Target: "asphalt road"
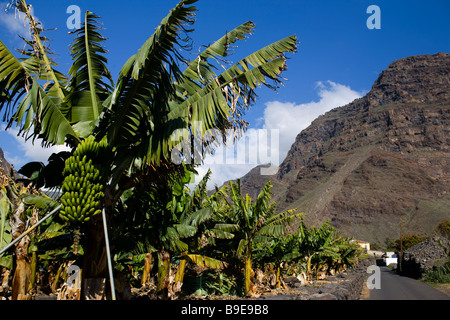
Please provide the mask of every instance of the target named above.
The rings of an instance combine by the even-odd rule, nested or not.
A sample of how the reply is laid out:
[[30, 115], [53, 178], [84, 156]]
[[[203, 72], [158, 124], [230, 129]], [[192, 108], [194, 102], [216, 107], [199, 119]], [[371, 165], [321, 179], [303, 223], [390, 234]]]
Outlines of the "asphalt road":
[[429, 285], [420, 281], [408, 277], [400, 276], [393, 271], [386, 267], [380, 267], [380, 289], [371, 289], [370, 292], [369, 300], [450, 300], [450, 297]]

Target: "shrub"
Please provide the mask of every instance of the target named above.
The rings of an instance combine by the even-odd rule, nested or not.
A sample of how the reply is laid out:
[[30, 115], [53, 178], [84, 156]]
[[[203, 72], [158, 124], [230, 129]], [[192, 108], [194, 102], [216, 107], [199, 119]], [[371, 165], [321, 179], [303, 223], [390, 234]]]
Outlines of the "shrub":
[[415, 234], [410, 234], [402, 237], [402, 246], [401, 244], [401, 240], [399, 239], [395, 240], [394, 249], [396, 252], [400, 252], [402, 247], [404, 251], [411, 247], [424, 241], [429, 237], [422, 237]]
[[429, 270], [426, 274], [424, 278], [424, 281], [434, 283], [450, 283], [450, 261], [447, 261], [446, 263], [440, 266], [434, 266], [432, 270]]
[[436, 228], [436, 232], [437, 234], [446, 238], [450, 240], [450, 221], [448, 220], [443, 220]]

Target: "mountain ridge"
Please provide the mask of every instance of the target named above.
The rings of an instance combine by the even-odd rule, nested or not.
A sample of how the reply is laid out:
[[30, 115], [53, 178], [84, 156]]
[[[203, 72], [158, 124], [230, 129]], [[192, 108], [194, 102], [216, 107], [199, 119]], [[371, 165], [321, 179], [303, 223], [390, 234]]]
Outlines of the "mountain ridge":
[[315, 119], [310, 126], [299, 133], [276, 174], [271, 176], [258, 176], [257, 167], [241, 178], [242, 190], [253, 197], [269, 179], [274, 186], [273, 197], [279, 210], [295, 208], [306, 212], [305, 219], [308, 224], [319, 224], [327, 220], [341, 232], [348, 236], [383, 245], [387, 239], [400, 238], [400, 224], [404, 233], [430, 234], [441, 220], [450, 218], [450, 89], [450, 54], [438, 53], [431, 55], [412, 56], [393, 61], [376, 79], [370, 91], [364, 96], [346, 105], [333, 109]]

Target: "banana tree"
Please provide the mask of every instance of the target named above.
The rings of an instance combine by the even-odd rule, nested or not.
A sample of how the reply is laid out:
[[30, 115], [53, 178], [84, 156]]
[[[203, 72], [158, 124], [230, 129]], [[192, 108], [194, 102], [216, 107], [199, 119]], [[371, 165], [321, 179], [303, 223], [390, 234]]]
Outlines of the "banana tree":
[[316, 273], [323, 265], [328, 265], [328, 270], [331, 265], [338, 265], [341, 260], [352, 261], [352, 256], [358, 254], [345, 238], [338, 237], [333, 227], [329, 225], [329, 221], [328, 220], [323, 223], [321, 227], [317, 228], [314, 225], [308, 228], [302, 218], [299, 224], [298, 230], [294, 235], [296, 243], [293, 250], [288, 256], [289, 259], [294, 260], [300, 258], [306, 262], [306, 276], [310, 278], [313, 276], [313, 266], [315, 266]]
[[255, 247], [253, 252], [255, 259], [260, 265], [263, 270], [266, 264], [270, 264], [274, 265], [276, 269], [275, 284], [276, 289], [282, 287], [282, 274], [281, 269], [283, 262], [289, 262], [291, 259], [291, 253], [294, 248], [296, 243], [295, 234], [282, 235], [284, 236], [274, 238], [269, 241], [257, 243]]
[[[261, 85], [271, 88], [279, 87], [282, 72], [286, 67], [285, 53], [296, 51], [297, 41], [296, 36], [289, 36], [256, 51], [220, 72], [223, 58], [230, 54], [230, 45], [249, 36], [254, 28], [253, 22], [247, 22], [230, 31], [209, 46], [193, 60], [189, 62], [182, 54], [190, 42], [188, 35], [192, 30], [188, 28], [194, 23], [195, 0], [181, 0], [161, 22], [154, 32], [136, 53], [126, 61], [115, 84], [106, 66], [107, 61], [103, 44], [105, 40], [99, 32], [98, 16], [86, 11], [84, 24], [74, 32], [76, 37], [70, 47], [73, 63], [66, 77], [55, 69], [56, 63], [52, 61], [49, 48], [44, 45], [48, 39], [43, 36], [43, 29], [39, 22], [33, 17], [25, 0], [12, 1], [13, 6], [26, 15], [32, 34], [32, 40], [25, 40], [27, 47], [21, 51], [22, 57], [17, 59], [4, 43], [0, 41], [0, 110], [9, 127], [16, 125], [27, 139], [43, 138], [43, 145], [67, 144], [74, 148], [85, 138], [93, 134], [97, 140], [105, 139], [112, 155], [109, 159], [110, 174], [103, 191], [104, 195], [103, 204], [108, 221], [123, 192], [138, 186], [142, 179], [160, 181], [179, 171], [179, 164], [173, 162], [173, 157], [180, 153], [179, 147], [182, 142], [190, 143], [192, 134], [200, 137], [201, 142], [180, 157], [193, 159], [195, 150], [205, 151], [215, 138], [206, 133], [212, 129], [223, 134], [229, 129], [239, 133], [246, 129], [246, 123], [242, 119], [243, 111], [254, 102], [256, 88]], [[87, 277], [104, 277], [107, 269], [103, 228], [100, 215], [88, 222], [86, 257], [87, 264], [83, 274]], [[183, 64], [188, 66], [182, 71]]]
[[188, 245], [189, 251], [183, 252], [180, 258], [180, 263], [175, 280], [181, 285], [183, 281], [185, 267], [187, 262], [191, 262], [200, 266], [218, 270], [222, 269], [227, 266], [227, 263], [210, 255], [211, 251], [206, 248], [213, 248], [213, 250], [218, 247], [215, 246], [217, 239], [232, 239], [235, 235], [220, 229], [222, 216], [220, 210], [223, 208], [218, 208], [217, 203], [217, 198], [221, 191], [219, 190], [208, 197], [207, 184], [211, 174], [209, 169], [206, 174], [191, 192], [188, 188], [184, 189], [183, 198], [176, 201], [182, 211], [180, 219], [180, 225], [193, 227], [195, 231], [190, 237], [186, 239]]
[[[1, 194], [2, 210], [2, 228], [1, 233], [2, 243], [7, 244], [4, 240], [14, 240], [20, 236], [26, 229], [26, 224], [30, 222], [31, 218], [30, 213], [22, 199], [23, 195], [27, 193], [28, 190], [17, 184], [10, 178], [3, 181]], [[22, 239], [13, 246], [14, 253], [11, 262], [14, 272], [12, 283], [12, 300], [28, 300], [31, 298], [30, 291], [30, 283], [32, 283], [31, 267], [30, 263], [31, 259], [28, 249], [30, 244], [30, 236], [28, 235], [21, 238]], [[9, 215], [9, 227], [11, 228], [6, 228], [6, 219]], [[5, 233], [9, 229], [9, 234]], [[6, 250], [6, 246], [2, 249]]]
[[[15, 300], [30, 299], [32, 291], [35, 290], [38, 259], [37, 258], [37, 241], [43, 234], [33, 226], [29, 228], [26, 226], [36, 223], [39, 218], [39, 213], [54, 209], [58, 204], [47, 196], [39, 194], [33, 189], [24, 187], [16, 182], [0, 170], [2, 185], [0, 191], [0, 209], [1, 215], [0, 238], [0, 249], [8, 250], [7, 246], [13, 248], [14, 252], [14, 256], [3, 256], [0, 260], [0, 264], [10, 269], [15, 269], [12, 286], [12, 298]], [[13, 247], [12, 240], [17, 240]]]
[[[121, 220], [121, 228], [112, 233], [117, 237], [112, 241], [117, 250], [131, 250], [122, 244], [135, 245], [134, 253], [147, 254], [156, 253], [158, 266], [157, 283], [157, 290], [167, 299], [169, 292], [173, 294], [181, 289], [186, 263], [190, 262], [213, 268], [222, 268], [224, 263], [220, 261], [195, 252], [190, 252], [191, 247], [195, 249], [195, 244], [202, 235], [200, 227], [205, 220], [211, 219], [211, 209], [207, 208], [201, 198], [204, 193], [207, 180], [210, 174], [209, 172], [191, 193], [187, 186], [193, 176], [193, 172], [186, 170], [184, 175], [175, 179], [168, 185], [159, 185], [152, 188], [145, 188], [131, 192], [127, 198], [123, 197], [123, 207], [117, 218]], [[172, 262], [174, 259], [179, 261], [173, 286], [169, 279], [169, 272], [173, 266]]]
[[340, 272], [348, 268], [351, 268], [355, 266], [360, 258], [362, 258], [364, 253], [364, 249], [356, 243], [352, 243], [350, 238], [344, 237], [339, 236], [336, 234], [332, 243], [332, 247], [334, 248], [333, 253], [325, 257], [328, 268], [327, 272], [329, 273], [332, 269], [335, 272]]
[[228, 206], [229, 206], [228, 223], [217, 225], [217, 227], [225, 231], [232, 232], [239, 241], [236, 253], [243, 259], [244, 269], [244, 294], [249, 295], [251, 288], [252, 254], [255, 243], [263, 241], [270, 241], [272, 238], [281, 236], [285, 234], [285, 226], [297, 218], [301, 217], [304, 213], [296, 213], [294, 209], [275, 214], [275, 202], [270, 203], [272, 185], [270, 181], [262, 189], [253, 203], [251, 197], [242, 195], [240, 185], [240, 179], [237, 182], [229, 181], [230, 190]]

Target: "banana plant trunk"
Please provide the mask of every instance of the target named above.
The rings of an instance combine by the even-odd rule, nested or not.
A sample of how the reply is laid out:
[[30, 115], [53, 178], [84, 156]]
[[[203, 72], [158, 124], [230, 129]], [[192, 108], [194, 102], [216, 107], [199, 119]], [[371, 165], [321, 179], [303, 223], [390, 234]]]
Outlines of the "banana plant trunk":
[[252, 260], [251, 251], [246, 254], [244, 264], [244, 295], [246, 296], [250, 293], [251, 289], [251, 280], [252, 264]]
[[[15, 263], [14, 274], [12, 282], [12, 300], [28, 300], [31, 298], [29, 293], [31, 277], [30, 257], [28, 253], [28, 248], [31, 240], [29, 236], [27, 235], [20, 240], [15, 246]], [[22, 202], [19, 203], [14, 212], [11, 223], [13, 240], [18, 237], [25, 231], [25, 208]]]
[[170, 255], [167, 251], [161, 250], [158, 254], [158, 273], [157, 286], [156, 293], [162, 297], [162, 299], [167, 300], [168, 298], [169, 283], [170, 263]]
[[141, 285], [143, 286], [149, 281], [150, 273], [152, 266], [152, 257], [151, 253], [147, 253], [145, 258], [144, 261], [144, 268], [143, 272]]
[[29, 295], [31, 269], [27, 253], [26, 253], [28, 245], [27, 241], [24, 237], [18, 244], [15, 251], [16, 258], [14, 274], [12, 282], [12, 300], [30, 300], [30, 293]]
[[37, 281], [36, 277], [37, 271], [37, 265], [38, 263], [37, 254], [35, 250], [32, 253], [30, 268], [30, 290], [35, 290]]
[[[185, 270], [187, 262], [187, 260], [185, 259], [180, 259], [179, 265], [177, 271], [175, 278], [175, 282], [177, 283], [177, 282], [182, 284], [184, 279]], [[186, 253], [183, 253], [181, 257], [186, 256]]]
[[96, 215], [88, 222], [84, 230], [86, 238], [84, 251], [82, 271], [82, 292], [81, 297], [85, 299], [87, 298], [92, 299], [92, 297], [97, 297], [94, 299], [102, 298], [102, 299], [106, 297], [106, 287], [100, 283], [106, 282], [105, 280], [108, 276], [108, 270], [107, 257], [104, 234], [102, 215]]
[[276, 288], [281, 288], [281, 269], [280, 264], [277, 265], [276, 280]]
[[[182, 258], [179, 263], [177, 270], [176, 276], [175, 277], [173, 286], [172, 290], [174, 294], [180, 292], [183, 285], [185, 270], [187, 262], [187, 260]], [[182, 257], [186, 255], [187, 254], [186, 252], [182, 254]]]
[[306, 274], [309, 279], [313, 278], [312, 277], [312, 272], [311, 265], [312, 259], [314, 255], [315, 254], [311, 254], [311, 255], [307, 257], [307, 265]]

